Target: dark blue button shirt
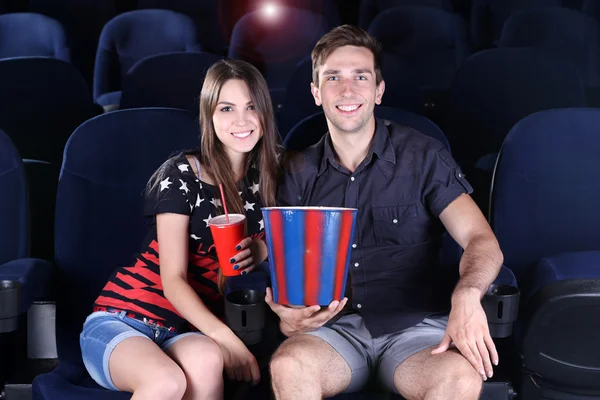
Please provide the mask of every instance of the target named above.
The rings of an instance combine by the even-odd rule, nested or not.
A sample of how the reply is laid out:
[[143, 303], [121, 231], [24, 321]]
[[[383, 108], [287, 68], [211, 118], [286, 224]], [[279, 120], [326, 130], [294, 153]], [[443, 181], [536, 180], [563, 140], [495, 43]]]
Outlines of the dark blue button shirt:
[[316, 144], [302, 152], [289, 156], [283, 180], [278, 189], [278, 203], [283, 206], [326, 206], [358, 208], [357, 223], [353, 240], [349, 272], [351, 307], [362, 316], [373, 337], [402, 330], [418, 323], [431, 314], [442, 311], [442, 305], [450, 299], [440, 299], [439, 290], [441, 236], [445, 230], [438, 216], [451, 202], [464, 193], [471, 193], [472, 189], [445, 146], [437, 140], [404, 126], [377, 119], [375, 133], [369, 153], [353, 173], [337, 162], [329, 134]]

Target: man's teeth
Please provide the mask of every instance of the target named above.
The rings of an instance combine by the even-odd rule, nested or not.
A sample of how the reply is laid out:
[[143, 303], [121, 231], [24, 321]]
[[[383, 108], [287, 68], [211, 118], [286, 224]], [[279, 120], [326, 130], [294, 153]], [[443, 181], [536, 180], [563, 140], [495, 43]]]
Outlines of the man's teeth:
[[336, 107], [340, 109], [341, 110], [346, 112], [350, 112], [355, 110], [360, 106], [358, 105], [351, 105], [347, 106], [345, 105], [341, 105]]
[[244, 132], [240, 132], [232, 133], [235, 137], [243, 139], [244, 138], [248, 137], [252, 132], [252, 130], [249, 131]]

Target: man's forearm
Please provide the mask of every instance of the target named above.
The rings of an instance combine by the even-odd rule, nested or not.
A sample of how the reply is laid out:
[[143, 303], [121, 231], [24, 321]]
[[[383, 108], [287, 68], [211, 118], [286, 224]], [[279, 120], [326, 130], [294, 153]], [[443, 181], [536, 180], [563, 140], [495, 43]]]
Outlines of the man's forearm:
[[477, 237], [472, 239], [465, 250], [461, 259], [459, 268], [460, 276], [458, 283], [453, 293], [453, 297], [471, 293], [476, 294], [481, 298], [496, 278], [503, 262], [503, 256], [496, 239], [492, 236]]

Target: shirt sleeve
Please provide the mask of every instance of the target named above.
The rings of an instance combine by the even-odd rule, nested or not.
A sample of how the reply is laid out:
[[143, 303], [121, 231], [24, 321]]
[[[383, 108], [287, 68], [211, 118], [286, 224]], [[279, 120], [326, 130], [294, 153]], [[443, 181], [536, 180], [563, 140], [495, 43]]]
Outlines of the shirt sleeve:
[[446, 207], [462, 194], [470, 194], [473, 190], [460, 168], [445, 146], [440, 144], [441, 146], [435, 146], [427, 158], [430, 160], [427, 165], [426, 170], [424, 186], [425, 186], [423, 202], [430, 212], [436, 217], [440, 215]]
[[144, 214], [150, 216], [165, 213], [172, 213], [186, 215], [191, 215], [194, 207], [194, 200], [198, 193], [197, 187], [199, 183], [189, 165], [181, 160], [176, 159], [168, 161], [157, 183], [146, 196]]

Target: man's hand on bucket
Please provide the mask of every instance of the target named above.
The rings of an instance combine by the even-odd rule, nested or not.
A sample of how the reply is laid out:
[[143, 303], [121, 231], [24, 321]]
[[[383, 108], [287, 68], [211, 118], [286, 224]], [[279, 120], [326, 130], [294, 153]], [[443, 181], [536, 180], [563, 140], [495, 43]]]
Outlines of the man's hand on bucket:
[[269, 286], [267, 289], [265, 300], [270, 307], [279, 317], [281, 321], [280, 326], [281, 331], [285, 336], [290, 337], [302, 333], [313, 331], [318, 329], [335, 316], [344, 308], [348, 300], [346, 297], [340, 301], [335, 300], [330, 303], [328, 307], [324, 308], [318, 305], [303, 307], [292, 307], [279, 304], [274, 302], [271, 288]]

